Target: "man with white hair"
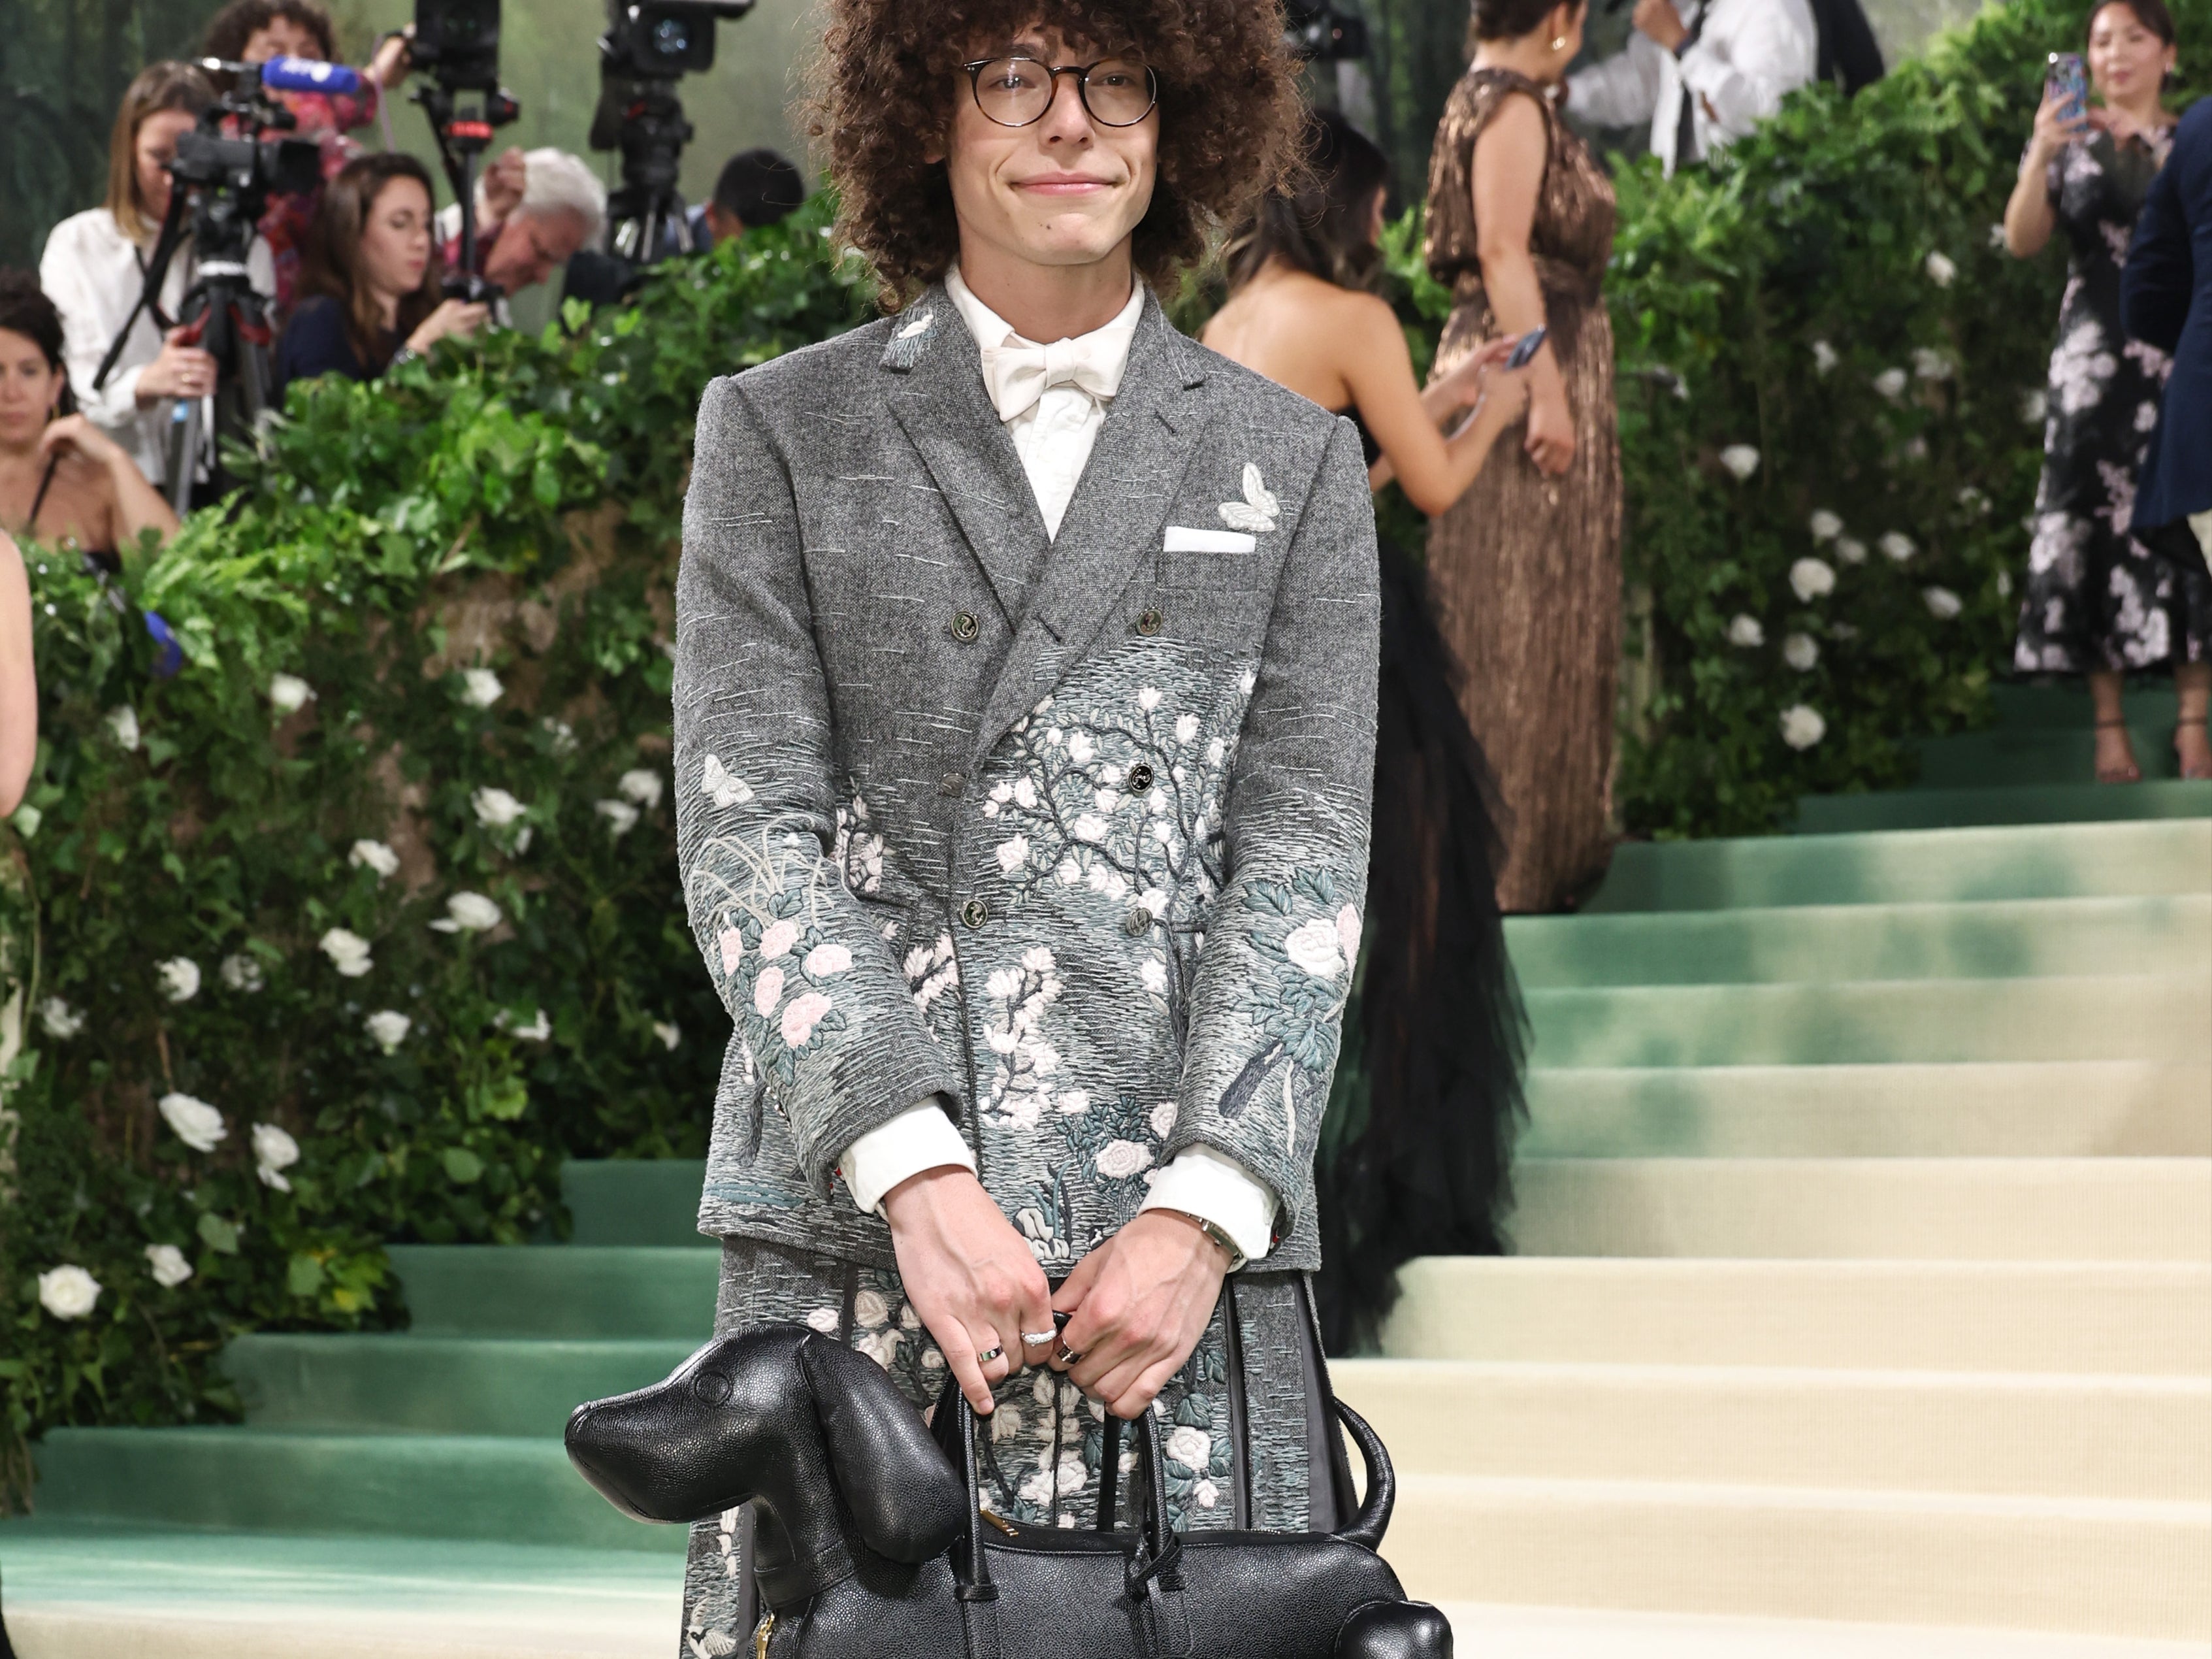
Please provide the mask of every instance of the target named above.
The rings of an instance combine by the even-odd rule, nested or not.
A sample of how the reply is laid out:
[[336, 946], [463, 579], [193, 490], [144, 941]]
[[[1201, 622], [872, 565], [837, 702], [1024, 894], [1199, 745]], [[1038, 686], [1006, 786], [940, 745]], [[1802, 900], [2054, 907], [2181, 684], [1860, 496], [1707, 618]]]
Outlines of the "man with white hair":
[[[477, 185], [477, 243], [483, 276], [507, 298], [546, 280], [580, 249], [597, 242], [605, 230], [606, 190], [586, 162], [571, 153], [548, 147], [525, 151], [512, 148], [493, 162]], [[445, 210], [438, 219], [448, 269], [458, 268], [460, 215], [456, 204]], [[507, 321], [502, 305], [496, 314], [502, 324]]]

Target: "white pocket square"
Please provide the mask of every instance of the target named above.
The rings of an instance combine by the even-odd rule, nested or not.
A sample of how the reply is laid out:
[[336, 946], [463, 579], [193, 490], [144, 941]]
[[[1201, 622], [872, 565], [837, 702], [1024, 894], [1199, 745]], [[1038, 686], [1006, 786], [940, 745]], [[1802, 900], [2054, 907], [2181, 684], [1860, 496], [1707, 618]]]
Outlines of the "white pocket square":
[[1250, 553], [1256, 550], [1256, 541], [1253, 533], [1170, 525], [1165, 527], [1163, 551], [1171, 552]]

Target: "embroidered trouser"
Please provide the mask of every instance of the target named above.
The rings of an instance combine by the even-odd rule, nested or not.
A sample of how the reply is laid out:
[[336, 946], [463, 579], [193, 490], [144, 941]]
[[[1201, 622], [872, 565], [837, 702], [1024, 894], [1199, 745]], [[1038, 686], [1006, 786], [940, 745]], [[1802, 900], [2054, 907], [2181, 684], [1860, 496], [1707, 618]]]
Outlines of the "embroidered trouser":
[[[1210, 1325], [1187, 1364], [1158, 1397], [1171, 1517], [1177, 1528], [1327, 1529], [1350, 1494], [1340, 1455], [1322, 1425], [1326, 1385], [1304, 1274], [1245, 1272], [1227, 1282]], [[896, 1271], [807, 1255], [759, 1240], [725, 1238], [715, 1327], [718, 1335], [752, 1323], [780, 1320], [807, 1324], [876, 1358], [919, 1409], [931, 1408], [947, 1379], [943, 1358], [907, 1302]], [[1013, 1374], [997, 1389], [985, 1467], [986, 1501], [995, 1511], [1031, 1525], [1093, 1526], [1103, 1410], [1054, 1372], [1036, 1369]], [[753, 1625], [749, 1514], [735, 1509], [693, 1527], [684, 1589], [681, 1659], [718, 1659], [739, 1649]]]

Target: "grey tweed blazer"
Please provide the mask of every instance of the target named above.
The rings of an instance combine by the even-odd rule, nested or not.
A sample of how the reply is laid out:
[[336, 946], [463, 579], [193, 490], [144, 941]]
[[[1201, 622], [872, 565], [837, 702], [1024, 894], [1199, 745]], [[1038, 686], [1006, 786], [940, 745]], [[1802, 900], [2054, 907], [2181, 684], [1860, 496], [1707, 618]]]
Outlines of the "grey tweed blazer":
[[1055, 1275], [1137, 1212], [1151, 1173], [1198, 1142], [1233, 1155], [1283, 1200], [1273, 1268], [1318, 1266], [1310, 1171], [1358, 945], [1369, 832], [1379, 616], [1374, 521], [1355, 429], [1181, 336], [1148, 298], [1122, 382], [1054, 544], [982, 383], [977, 346], [940, 288], [900, 315], [711, 385], [701, 405], [678, 595], [675, 764], [681, 870], [692, 930], [734, 1024], [717, 1103], [699, 1225], [867, 1262], [893, 1261], [887, 1228], [854, 1206], [834, 1166], [851, 1141], [936, 1092], [951, 1103], [987, 1187]]

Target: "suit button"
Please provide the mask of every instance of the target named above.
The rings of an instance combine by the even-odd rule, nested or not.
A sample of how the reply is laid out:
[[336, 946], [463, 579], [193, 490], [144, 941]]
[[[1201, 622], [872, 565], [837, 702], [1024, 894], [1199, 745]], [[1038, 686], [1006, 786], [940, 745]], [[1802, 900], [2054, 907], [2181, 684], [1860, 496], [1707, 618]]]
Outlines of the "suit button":
[[964, 775], [956, 772], [945, 774], [940, 779], [939, 790], [941, 795], [951, 797], [959, 796], [964, 787], [965, 781]]
[[980, 622], [975, 614], [964, 609], [955, 613], [950, 625], [950, 631], [956, 640], [964, 642], [975, 641], [980, 635]]
[[965, 926], [971, 929], [981, 928], [988, 919], [988, 906], [981, 898], [971, 898], [961, 906], [960, 918]]
[[1158, 635], [1161, 630], [1164, 622], [1163, 614], [1158, 608], [1147, 607], [1139, 615], [1136, 621], [1136, 628], [1139, 634], [1148, 636]]
[[1134, 794], [1150, 790], [1153, 784], [1155, 776], [1152, 768], [1147, 763], [1140, 762], [1130, 768], [1127, 781], [1129, 791]]
[[1133, 938], [1143, 937], [1151, 931], [1154, 920], [1150, 910], [1142, 905], [1132, 908], [1125, 916], [1122, 926], [1124, 933]]

